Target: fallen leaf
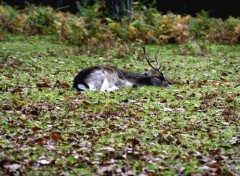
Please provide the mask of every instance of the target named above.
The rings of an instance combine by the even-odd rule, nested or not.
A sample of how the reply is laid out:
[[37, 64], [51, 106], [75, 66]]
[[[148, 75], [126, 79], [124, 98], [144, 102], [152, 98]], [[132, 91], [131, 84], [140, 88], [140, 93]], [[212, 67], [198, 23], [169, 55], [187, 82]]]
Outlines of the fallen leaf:
[[111, 147], [105, 147], [101, 148], [102, 151], [115, 152], [115, 149]]
[[56, 140], [63, 140], [63, 139], [60, 133], [56, 132], [54, 132], [50, 135], [51, 139], [58, 141]]
[[12, 78], [10, 79], [14, 78], [13, 74], [5, 74], [4, 76], [8, 78]]
[[176, 111], [183, 112], [186, 110], [183, 108], [176, 108]]
[[109, 103], [105, 103], [103, 107], [104, 108], [108, 108], [112, 105]]
[[52, 162], [44, 159], [36, 161], [38, 162], [38, 163], [43, 165], [47, 165], [51, 163]]
[[21, 168], [21, 165], [15, 163], [16, 164], [7, 165], [3, 167], [10, 169], [9, 170], [9, 172], [15, 172]]
[[114, 167], [114, 165], [109, 165], [105, 166], [98, 168], [97, 173], [100, 175], [106, 175], [106, 173], [112, 171]]
[[164, 108], [163, 111], [168, 112], [172, 112], [174, 110], [171, 108]]
[[240, 143], [240, 140], [239, 142], [238, 137], [232, 137], [229, 141], [232, 145], [236, 145], [236, 144]]

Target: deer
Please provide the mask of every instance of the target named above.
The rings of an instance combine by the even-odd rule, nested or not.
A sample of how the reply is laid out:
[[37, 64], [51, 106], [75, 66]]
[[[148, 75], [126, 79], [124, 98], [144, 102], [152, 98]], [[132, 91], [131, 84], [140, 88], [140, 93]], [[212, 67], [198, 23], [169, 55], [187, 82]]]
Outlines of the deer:
[[126, 71], [127, 70], [117, 68], [117, 67], [106, 65], [93, 66], [88, 68], [82, 69], [75, 77], [73, 81], [73, 89], [80, 91], [112, 91], [116, 90], [120, 88], [132, 86], [132, 87], [145, 86], [168, 87], [169, 87], [169, 81], [165, 78], [163, 74], [160, 70], [161, 66], [158, 61], [157, 56], [159, 52], [159, 48], [155, 54], [155, 61], [157, 65], [156, 68], [152, 65], [148, 54], [147, 54], [145, 46], [142, 47], [143, 51], [144, 57], [151, 68], [150, 71], [142, 73]]

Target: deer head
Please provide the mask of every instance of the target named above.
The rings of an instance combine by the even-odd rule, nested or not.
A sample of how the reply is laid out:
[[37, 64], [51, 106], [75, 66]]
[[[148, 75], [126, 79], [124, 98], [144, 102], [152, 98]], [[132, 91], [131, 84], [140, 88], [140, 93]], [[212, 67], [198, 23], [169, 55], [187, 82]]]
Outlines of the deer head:
[[159, 62], [157, 57], [159, 52], [159, 48], [155, 54], [155, 63], [158, 65], [155, 67], [152, 65], [148, 54], [147, 54], [145, 46], [142, 47], [144, 53], [144, 57], [151, 68], [149, 72], [147, 72], [146, 76], [148, 77], [152, 77], [154, 83], [153, 85], [157, 86], [161, 86], [168, 87], [169, 85], [169, 83], [160, 70], [161, 66]]

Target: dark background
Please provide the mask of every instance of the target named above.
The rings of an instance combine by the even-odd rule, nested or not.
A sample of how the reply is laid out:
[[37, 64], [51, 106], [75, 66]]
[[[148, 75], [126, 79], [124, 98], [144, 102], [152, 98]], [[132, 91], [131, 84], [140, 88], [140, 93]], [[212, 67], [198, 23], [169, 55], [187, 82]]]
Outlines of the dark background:
[[202, 10], [209, 12], [209, 15], [212, 17], [226, 18], [230, 16], [236, 17], [240, 17], [240, 0], [157, 0], [157, 6], [158, 10], [164, 12], [171, 11], [178, 14], [189, 14], [193, 15]]
[[[166, 13], [170, 11], [177, 14], [190, 14], [194, 16], [196, 13], [201, 11], [202, 10], [209, 12], [209, 16], [213, 17], [226, 18], [230, 16], [236, 17], [240, 17], [240, 0], [156, 0], [156, 3], [153, 5], [156, 6], [158, 10], [164, 13]], [[46, 5], [50, 5], [55, 8], [59, 8], [63, 10], [64, 11], [69, 11], [76, 14], [77, 10], [76, 1], [80, 2], [87, 2], [84, 0], [3, 0], [1, 1], [5, 2], [10, 5], [19, 7], [20, 9], [24, 8], [25, 1], [26, 2], [30, 2], [32, 3]], [[153, 0], [139, 0], [139, 2], [142, 2], [146, 5], [152, 4]], [[90, 5], [92, 4], [94, 0], [89, 0], [91, 1], [88, 1]]]

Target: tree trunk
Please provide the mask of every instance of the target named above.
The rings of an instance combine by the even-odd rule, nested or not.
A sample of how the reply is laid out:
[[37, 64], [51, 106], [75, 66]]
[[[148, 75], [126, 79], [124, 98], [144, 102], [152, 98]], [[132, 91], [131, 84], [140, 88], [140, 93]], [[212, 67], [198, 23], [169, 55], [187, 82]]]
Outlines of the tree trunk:
[[112, 17], [117, 18], [121, 18], [123, 16], [131, 15], [132, 7], [132, 1], [134, 0], [107, 0], [106, 3], [107, 8], [109, 9], [110, 15], [112, 15]]

